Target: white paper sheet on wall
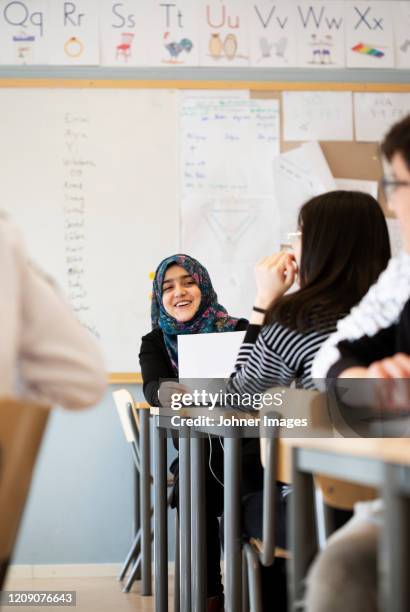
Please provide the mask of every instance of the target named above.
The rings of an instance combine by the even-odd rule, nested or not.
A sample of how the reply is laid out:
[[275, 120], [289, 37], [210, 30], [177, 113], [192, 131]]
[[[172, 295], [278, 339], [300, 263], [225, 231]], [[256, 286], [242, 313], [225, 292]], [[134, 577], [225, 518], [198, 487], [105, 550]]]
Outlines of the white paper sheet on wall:
[[348, 141], [353, 140], [353, 120], [352, 97], [351, 92], [310, 92], [283, 92], [284, 141], [298, 141], [315, 140]]
[[280, 243], [280, 228], [279, 213], [274, 198], [238, 198], [203, 196], [190, 196], [181, 201], [181, 246], [183, 251], [195, 257], [207, 267], [221, 303], [235, 316], [247, 316], [251, 309], [255, 293], [254, 268], [257, 261], [264, 256], [278, 250]]
[[236, 315], [248, 315], [254, 295], [253, 267], [258, 259], [279, 247], [279, 226], [278, 213], [274, 197], [273, 160], [279, 152], [279, 104], [277, 100], [255, 100], [243, 97], [222, 96], [216, 97], [203, 93], [202, 97], [186, 95], [182, 101], [180, 127], [181, 141], [181, 249], [199, 259], [208, 269], [222, 304]]
[[274, 161], [273, 168], [276, 197], [280, 215], [281, 241], [286, 243], [286, 233], [296, 231], [297, 218], [300, 207], [311, 197], [336, 189], [336, 184], [319, 144], [315, 142], [310, 142], [279, 156]]
[[223, 96], [215, 97], [204, 95], [199, 98], [185, 96], [182, 102], [180, 127], [181, 141], [181, 186], [183, 195], [200, 194], [234, 197], [264, 197], [273, 195], [273, 181], [271, 167], [273, 157], [279, 153], [279, 102], [275, 100], [261, 100]]
[[345, 31], [347, 66], [354, 68], [391, 68], [395, 67], [394, 47], [392, 2], [388, 2], [379, 0], [366, 2], [350, 0], [345, 2], [346, 26]]
[[354, 108], [356, 140], [366, 142], [380, 142], [384, 137], [391, 126], [402, 118], [410, 113], [410, 93], [354, 93]]
[[244, 330], [237, 332], [182, 335], [178, 335], [178, 362], [180, 379], [194, 379], [203, 378], [207, 379], [216, 378], [228, 378], [233, 371], [237, 355], [245, 334]]
[[339, 178], [335, 178], [335, 182], [338, 189], [350, 191], [358, 191], [362, 192], [367, 193], [376, 199], [378, 195], [378, 181], [363, 180], [351, 179]]

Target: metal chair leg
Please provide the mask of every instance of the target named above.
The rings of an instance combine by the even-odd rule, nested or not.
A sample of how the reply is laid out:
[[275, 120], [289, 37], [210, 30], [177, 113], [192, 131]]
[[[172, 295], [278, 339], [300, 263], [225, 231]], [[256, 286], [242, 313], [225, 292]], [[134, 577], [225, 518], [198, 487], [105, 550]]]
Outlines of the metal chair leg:
[[123, 593], [128, 593], [131, 589], [137, 577], [137, 574], [140, 569], [141, 565], [141, 553], [140, 553], [137, 558], [132, 568], [129, 576], [123, 588]]
[[147, 410], [139, 410], [140, 424], [140, 508], [141, 530], [141, 595], [149, 597], [152, 593], [152, 570], [151, 566], [152, 552], [151, 546], [152, 536], [151, 518], [150, 513], [151, 505], [150, 501], [151, 493], [150, 470], [150, 429], [149, 414]]
[[258, 556], [250, 544], [246, 543], [244, 547], [246, 556], [248, 575], [249, 594], [250, 606], [250, 612], [263, 612], [262, 607], [262, 595], [261, 580], [259, 559]]
[[139, 529], [137, 532], [132, 545], [125, 560], [120, 573], [118, 577], [118, 582], [123, 580], [130, 565], [132, 560], [140, 553], [141, 530]]
[[249, 612], [249, 589], [247, 573], [247, 565], [246, 556], [244, 548], [242, 550], [242, 612]]
[[174, 612], [180, 612], [180, 543], [178, 511], [175, 511], [175, 548], [174, 571]]
[[[133, 565], [131, 571], [123, 589], [122, 589], [124, 593], [128, 593], [131, 589], [135, 581], [138, 580], [139, 573], [141, 569], [142, 559], [142, 553], [140, 552]], [[151, 531], [151, 536], [150, 540], [151, 544], [153, 541], [154, 535]]]

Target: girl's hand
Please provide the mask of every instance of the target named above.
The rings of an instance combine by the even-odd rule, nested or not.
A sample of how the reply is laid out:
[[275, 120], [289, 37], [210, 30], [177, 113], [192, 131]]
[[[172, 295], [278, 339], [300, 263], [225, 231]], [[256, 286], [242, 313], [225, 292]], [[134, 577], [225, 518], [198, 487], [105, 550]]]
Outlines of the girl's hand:
[[257, 290], [255, 305], [261, 308], [266, 309], [270, 308], [274, 302], [278, 300], [294, 283], [297, 273], [297, 264], [294, 256], [286, 251], [281, 253], [262, 258], [257, 264], [255, 268], [255, 275]]

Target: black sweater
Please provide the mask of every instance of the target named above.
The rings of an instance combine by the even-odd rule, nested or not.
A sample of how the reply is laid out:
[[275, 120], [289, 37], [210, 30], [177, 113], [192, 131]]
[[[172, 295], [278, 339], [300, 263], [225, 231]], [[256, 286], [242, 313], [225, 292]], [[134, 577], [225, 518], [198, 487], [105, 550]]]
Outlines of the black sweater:
[[[158, 393], [161, 379], [177, 378], [172, 367], [171, 362], [166, 348], [162, 330], [158, 329], [154, 330], [142, 337], [139, 359], [143, 383], [143, 391], [146, 401], [152, 406], [159, 406]], [[234, 331], [242, 331], [246, 329], [248, 322], [244, 319], [239, 319]]]
[[372, 363], [394, 355], [399, 352], [405, 353], [410, 355], [410, 299], [405, 304], [398, 321], [388, 327], [381, 330], [373, 336], [365, 336], [353, 341], [342, 341], [338, 345], [341, 357], [330, 369], [327, 375], [329, 379], [337, 378], [339, 374], [348, 368], [358, 366], [368, 367]]

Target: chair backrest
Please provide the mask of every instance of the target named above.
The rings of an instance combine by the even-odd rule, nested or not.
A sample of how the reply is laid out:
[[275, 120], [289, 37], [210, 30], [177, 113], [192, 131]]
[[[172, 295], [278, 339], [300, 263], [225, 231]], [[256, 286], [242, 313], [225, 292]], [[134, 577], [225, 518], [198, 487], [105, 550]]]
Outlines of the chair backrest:
[[28, 402], [11, 399], [0, 399], [0, 591], [2, 586], [6, 572], [13, 550], [21, 518], [30, 487], [33, 470], [49, 414], [49, 408]]
[[332, 508], [347, 510], [352, 510], [356, 502], [375, 500], [378, 496], [378, 491], [374, 488], [319, 475], [315, 477], [315, 486], [322, 491], [323, 500], [326, 505]]
[[140, 427], [139, 418], [132, 395], [127, 389], [121, 389], [113, 392], [113, 397], [124, 433], [127, 442], [131, 443], [138, 444]]
[[[295, 389], [286, 389], [286, 403], [290, 408], [290, 412], [287, 416], [299, 418], [307, 417], [312, 428], [331, 434], [332, 427], [327, 408], [327, 394], [314, 391]], [[315, 475], [315, 486], [322, 491], [323, 501], [332, 508], [351, 510], [356, 502], [371, 500], [377, 498], [377, 492], [374, 488], [319, 475]], [[279, 444], [277, 449], [276, 476], [277, 480], [291, 484], [291, 447]], [[261, 448], [261, 462], [265, 468], [267, 442], [267, 438], [261, 438], [260, 442]], [[268, 391], [270, 395], [281, 392], [280, 388], [275, 388]], [[274, 409], [280, 414], [282, 409]]]

